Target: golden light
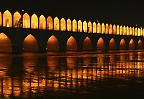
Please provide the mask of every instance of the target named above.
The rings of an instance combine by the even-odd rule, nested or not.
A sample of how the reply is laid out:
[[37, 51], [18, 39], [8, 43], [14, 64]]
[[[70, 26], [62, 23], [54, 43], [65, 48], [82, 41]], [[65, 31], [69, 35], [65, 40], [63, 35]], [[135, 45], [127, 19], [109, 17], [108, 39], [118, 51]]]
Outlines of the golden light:
[[60, 30], [62, 31], [66, 31], [66, 22], [64, 18], [63, 17], [60, 21]]
[[0, 26], [2, 26], [2, 13], [0, 11]]
[[132, 30], [132, 34], [134, 37], [135, 33], [135, 28], [133, 26]]
[[144, 27], [143, 29], [142, 36], [144, 36]]
[[143, 32], [142, 26], [140, 29], [141, 34], [139, 35], [142, 36]]
[[106, 24], [102, 23], [102, 34], [106, 33], [105, 32], [105, 25]]
[[109, 26], [110, 25], [106, 24], [106, 29], [105, 33], [108, 34], [109, 32]]
[[139, 27], [138, 29], [138, 36], [142, 35], [141, 34], [141, 31]]
[[36, 14], [33, 14], [31, 17], [31, 28], [34, 29], [38, 29], [38, 18]]
[[109, 34], [113, 34], [113, 28], [112, 24], [109, 24]]
[[93, 33], [94, 33], [98, 32], [96, 31], [97, 25], [96, 27], [96, 22], [93, 22]]
[[29, 17], [28, 13], [25, 13], [23, 16], [23, 28], [30, 28], [30, 15]]
[[123, 27], [123, 35], [124, 35], [128, 34], [126, 33], [127, 31], [125, 25]]
[[117, 29], [115, 23], [113, 26], [113, 34], [117, 35], [115, 34], [117, 34]]
[[127, 35], [130, 35], [130, 29], [127, 25]]
[[121, 24], [120, 29], [120, 35], [123, 35], [123, 28]]
[[101, 24], [99, 22], [97, 25], [97, 33], [101, 33]]
[[132, 27], [130, 27], [130, 31], [129, 35], [132, 35], [133, 34]]
[[88, 33], [92, 33], [92, 24], [89, 20], [88, 25]]
[[134, 36], [138, 36], [138, 31], [137, 27], [135, 27], [134, 32]]
[[80, 19], [78, 22], [78, 32], [82, 32], [82, 23]]
[[58, 17], [55, 17], [54, 20], [54, 30], [59, 30], [59, 21]]
[[86, 32], [87, 32], [87, 22], [85, 20], [83, 23], [83, 31]]
[[51, 16], [48, 16], [47, 19], [47, 29], [49, 30], [53, 30], [53, 20]]
[[67, 41], [67, 45], [66, 43], [67, 47], [67, 50], [75, 50], [76, 52], [77, 48], [77, 43], [74, 37], [72, 35]]
[[13, 16], [13, 27], [19, 27], [20, 26], [20, 22], [19, 24], [21, 17], [21, 16], [19, 12], [15, 12]]
[[117, 32], [116, 30], [117, 33], [115, 34], [119, 35], [120, 33], [120, 29], [118, 24], [117, 27]]
[[39, 29], [46, 29], [46, 20], [44, 16], [45, 15], [41, 15], [39, 18]]
[[3, 26], [6, 27], [12, 27], [12, 17], [11, 13], [7, 10], [3, 13]]
[[67, 19], [67, 31], [71, 31], [71, 25], [72, 27], [71, 20], [70, 19]]
[[77, 32], [77, 21], [74, 19], [72, 22], [72, 30], [73, 32]]

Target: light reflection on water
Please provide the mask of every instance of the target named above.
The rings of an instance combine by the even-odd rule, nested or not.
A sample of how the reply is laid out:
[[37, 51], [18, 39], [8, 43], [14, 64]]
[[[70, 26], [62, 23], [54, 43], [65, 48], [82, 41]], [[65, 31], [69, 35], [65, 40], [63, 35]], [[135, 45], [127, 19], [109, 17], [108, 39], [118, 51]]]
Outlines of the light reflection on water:
[[97, 54], [91, 53], [87, 54], [81, 53], [62, 53], [54, 54], [50, 53], [46, 54], [37, 54], [27, 53], [20, 55], [15, 55], [1, 54], [0, 57], [0, 97], [11, 97], [15, 96], [22, 97], [31, 97], [35, 95], [36, 93], [41, 94], [48, 91], [55, 91], [59, 90], [60, 91], [81, 92], [81, 93], [85, 91], [85, 93], [89, 89], [97, 87], [95, 83], [98, 81], [100, 81], [108, 79], [112, 79], [129, 80], [135, 78], [142, 78], [144, 75], [144, 52], [136, 52], [128, 51], [130, 52], [113, 53], [115, 52], [103, 53], [95, 53]]

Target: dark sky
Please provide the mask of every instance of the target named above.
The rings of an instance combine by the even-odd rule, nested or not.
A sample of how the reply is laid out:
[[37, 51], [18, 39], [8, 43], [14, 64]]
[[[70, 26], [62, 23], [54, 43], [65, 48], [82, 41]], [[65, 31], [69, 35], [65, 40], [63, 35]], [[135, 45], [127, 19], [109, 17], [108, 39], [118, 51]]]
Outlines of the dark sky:
[[42, 11], [44, 10], [54, 14], [56, 15], [58, 14], [62, 15], [75, 16], [81, 16], [95, 18], [99, 18], [99, 20], [106, 20], [114, 22], [123, 23], [134, 23], [134, 24], [138, 23], [143, 25], [144, 19], [144, 4], [140, 2], [139, 3], [133, 2], [119, 1], [115, 0], [115, 2], [111, 1], [103, 0], [98, 0], [102, 2], [99, 2], [96, 0], [93, 2], [87, 0], [87, 2], [77, 2], [79, 1], [75, 2], [59, 2], [62, 0], [55, 0], [57, 1], [51, 0], [49, 3], [48, 1], [50, 0], [47, 0], [47, 2], [43, 2], [43, 0], [9, 0], [9, 2], [4, 1], [6, 0], [1, 0], [0, 3], [0, 7], [8, 9], [9, 8], [10, 8], [31, 10], [32, 9]]

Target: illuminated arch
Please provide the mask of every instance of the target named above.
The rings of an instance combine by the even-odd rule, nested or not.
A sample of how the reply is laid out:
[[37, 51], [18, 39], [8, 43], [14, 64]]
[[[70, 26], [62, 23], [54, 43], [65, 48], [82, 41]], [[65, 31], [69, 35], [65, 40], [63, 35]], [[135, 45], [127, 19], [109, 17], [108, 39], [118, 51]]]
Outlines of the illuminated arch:
[[101, 24], [99, 22], [97, 25], [97, 33], [101, 33]]
[[47, 29], [49, 30], [53, 30], [53, 20], [51, 16], [48, 16], [47, 19]]
[[77, 32], [77, 21], [74, 19], [72, 22], [72, 30], [73, 32]]
[[121, 50], [126, 49], [126, 44], [124, 39], [121, 39], [120, 44], [120, 49], [123, 49]]
[[123, 35], [126, 35], [127, 33], [127, 31], [125, 26], [123, 26]]
[[46, 20], [44, 16], [45, 15], [41, 15], [39, 18], [39, 29], [46, 29]]
[[120, 35], [123, 35], [123, 28], [121, 24], [120, 29]]
[[143, 30], [141, 26], [141, 31], [140, 29], [141, 33], [140, 36], [144, 35], [143, 34]]
[[66, 22], [64, 18], [63, 17], [60, 21], [60, 30], [62, 31], [66, 31]]
[[13, 27], [21, 27], [21, 24], [19, 23], [21, 18], [21, 16], [19, 12], [15, 12], [13, 16]]
[[130, 35], [130, 29], [127, 25], [127, 35]]
[[78, 22], [78, 32], [82, 32], [82, 23], [80, 19]]
[[117, 32], [116, 25], [114, 23], [113, 28], [113, 34], [115, 34], [116, 36]]
[[28, 13], [25, 13], [23, 16], [23, 28], [30, 28], [30, 15], [29, 17]]
[[67, 44], [66, 44], [68, 52], [69, 50], [73, 51], [76, 51], [77, 49], [77, 42], [73, 36], [72, 36], [67, 40]]
[[117, 32], [116, 34], [119, 35], [120, 33], [120, 28], [118, 24], [117, 27], [116, 33]]
[[11, 13], [7, 10], [3, 13], [3, 26], [6, 27], [12, 27], [12, 17]]
[[48, 51], [59, 51], [59, 42], [57, 38], [53, 35], [48, 39], [47, 43], [47, 47]]
[[141, 34], [141, 31], [139, 27], [138, 29], [138, 36], [142, 35]]
[[106, 26], [105, 33], [108, 34], [109, 32], [109, 25], [107, 23]]
[[94, 33], [98, 32], [96, 31], [97, 27], [95, 22], [93, 22], [93, 33]]
[[91, 42], [92, 43], [89, 37], [86, 37], [83, 42], [83, 50], [91, 50], [92, 48]]
[[4, 33], [0, 33], [0, 52], [12, 52], [12, 45], [11, 41]]
[[27, 52], [34, 52], [38, 51], [38, 43], [34, 36], [30, 34], [24, 39], [23, 46], [23, 50]]
[[92, 24], [89, 20], [88, 25], [88, 33], [92, 33]]
[[99, 38], [98, 42], [97, 43], [97, 49], [100, 50], [104, 50], [105, 48], [105, 44], [103, 38]]
[[130, 31], [129, 35], [132, 35], [133, 34], [132, 27], [130, 27]]
[[116, 49], [116, 44], [114, 38], [112, 38], [109, 43], [109, 49]]
[[143, 49], [143, 44], [142, 40], [138, 40], [138, 47], [136, 48], [140, 49]]
[[67, 19], [67, 31], [71, 31], [71, 20], [69, 19]]
[[138, 36], [138, 31], [137, 27], [135, 27], [134, 32], [134, 36]]
[[55, 17], [54, 20], [54, 30], [59, 30], [59, 21], [58, 17]]
[[134, 44], [134, 40], [132, 38], [129, 43], [129, 49], [134, 49], [135, 48]]
[[87, 32], [87, 22], [85, 20], [83, 23], [83, 31], [86, 32]]
[[135, 33], [135, 28], [133, 26], [132, 30], [132, 34], [134, 37]]
[[38, 29], [38, 18], [36, 14], [33, 14], [31, 17], [31, 28], [34, 29]]
[[102, 34], [106, 33], [105, 32], [105, 25], [106, 24], [102, 23]]
[[2, 26], [2, 13], [0, 11], [0, 26]]
[[112, 24], [109, 24], [109, 34], [113, 34], [113, 29]]
[[144, 27], [142, 31], [142, 36], [144, 36]]

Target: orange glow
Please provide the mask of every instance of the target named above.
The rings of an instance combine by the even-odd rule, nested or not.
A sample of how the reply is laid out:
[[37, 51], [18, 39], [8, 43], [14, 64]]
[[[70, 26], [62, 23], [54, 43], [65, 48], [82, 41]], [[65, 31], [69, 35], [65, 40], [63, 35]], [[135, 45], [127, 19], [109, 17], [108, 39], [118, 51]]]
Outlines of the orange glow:
[[88, 37], [87, 36], [84, 40], [83, 45], [83, 50], [91, 50], [92, 47], [90, 38]]
[[101, 24], [99, 22], [97, 25], [97, 33], [101, 33]]
[[76, 58], [72, 57], [68, 57], [66, 58], [67, 60], [67, 66], [69, 69], [73, 69], [76, 65]]
[[47, 44], [48, 51], [58, 51], [59, 49], [59, 42], [57, 38], [53, 35], [48, 39]]
[[89, 20], [88, 25], [88, 33], [92, 33], [92, 24]]
[[54, 71], [55, 70], [57, 65], [58, 65], [59, 61], [59, 58], [54, 56], [48, 56], [47, 59], [47, 63], [50, 70], [50, 71]]
[[141, 32], [140, 36], [144, 35], [143, 34], [143, 31], [142, 26], [140, 30]]
[[139, 27], [138, 29], [138, 36], [142, 35], [141, 34], [141, 31]]
[[138, 36], [138, 31], [137, 27], [135, 27], [134, 32], [134, 36]]
[[138, 49], [142, 49], [143, 48], [143, 44], [142, 40], [138, 40]]
[[30, 52], [32, 51], [36, 52], [34, 51], [38, 51], [38, 45], [37, 41], [33, 35], [29, 34], [24, 40], [23, 45], [23, 50], [26, 51], [30, 51]]
[[113, 27], [111, 23], [109, 26], [109, 34], [113, 34]]
[[132, 38], [129, 43], [129, 49], [134, 49], [135, 47], [134, 46], [134, 42]]
[[30, 17], [26, 12], [23, 16], [23, 28], [30, 28]]
[[126, 35], [127, 33], [127, 31], [125, 26], [123, 26], [123, 35]]
[[85, 20], [83, 23], [83, 31], [86, 32], [87, 32], [87, 22]]
[[12, 52], [12, 46], [11, 41], [4, 33], [0, 33], [0, 52]]
[[110, 25], [106, 24], [106, 29], [105, 33], [108, 34], [109, 32], [109, 26]]
[[53, 30], [53, 20], [50, 15], [49, 17], [48, 15], [47, 20], [47, 29], [49, 30]]
[[82, 23], [80, 19], [78, 22], [78, 32], [82, 32]]
[[72, 30], [73, 32], [77, 32], [77, 21], [74, 19], [72, 22]]
[[60, 21], [60, 30], [62, 31], [66, 31], [66, 22], [64, 18], [63, 17]]
[[119, 35], [120, 33], [120, 29], [118, 24], [117, 27], [117, 32], [116, 30], [117, 33], [115, 34]]
[[67, 31], [71, 31], [71, 20], [69, 19], [67, 19]]
[[117, 35], [116, 34], [118, 33], [116, 33], [117, 31], [115, 23], [113, 26], [113, 34]]
[[129, 31], [130, 33], [130, 29], [127, 25], [127, 35], [130, 35]]
[[19, 12], [15, 12], [13, 18], [13, 27], [19, 27], [19, 23], [17, 23], [21, 21], [20, 20], [21, 16]]
[[123, 35], [123, 28], [121, 24], [120, 29], [120, 35]]
[[67, 46], [67, 50], [72, 50], [76, 51], [77, 49], [77, 43], [74, 37], [72, 35], [67, 41], [67, 45], [66, 43]]
[[2, 13], [0, 11], [0, 26], [2, 26]]
[[38, 29], [38, 18], [36, 14], [33, 14], [31, 17], [31, 28], [34, 29]]
[[130, 27], [129, 30], [130, 30], [129, 35], [132, 35], [133, 34], [132, 27]]
[[59, 30], [59, 21], [58, 17], [55, 17], [54, 20], [54, 30]]
[[39, 29], [46, 29], [46, 20], [44, 16], [45, 15], [41, 15], [39, 18]]
[[97, 26], [96, 28], [96, 24], [97, 23], [93, 22], [93, 33], [94, 33], [98, 32], [96, 30]]
[[3, 13], [3, 26], [6, 27], [12, 27], [12, 17], [11, 13], [7, 10]]
[[105, 25], [106, 24], [102, 23], [102, 34], [106, 33], [105, 32]]
[[132, 34], [134, 37], [135, 33], [135, 28], [133, 26], [132, 30]]
[[98, 49], [103, 50], [105, 49], [105, 46], [103, 38], [99, 38], [99, 39], [97, 43], [97, 49], [100, 50]]
[[110, 41], [109, 45], [109, 49], [116, 49], [116, 46], [114, 38], [113, 37]]
[[120, 49], [126, 49], [126, 47], [125, 40], [123, 39], [121, 39], [120, 44]]

